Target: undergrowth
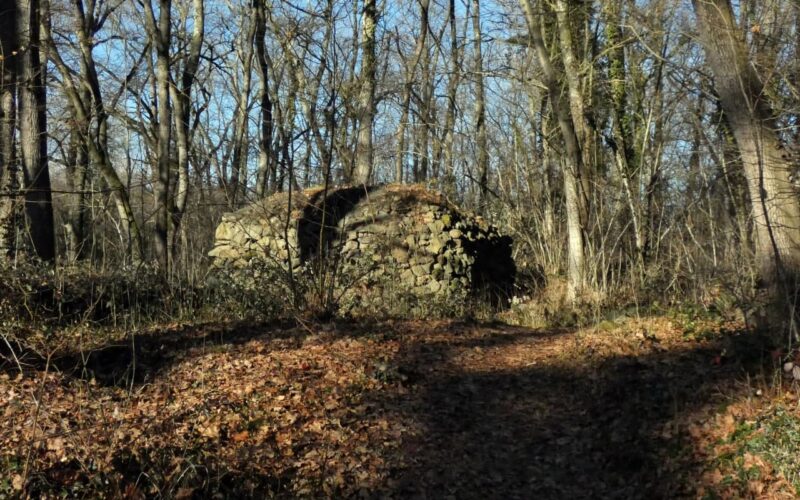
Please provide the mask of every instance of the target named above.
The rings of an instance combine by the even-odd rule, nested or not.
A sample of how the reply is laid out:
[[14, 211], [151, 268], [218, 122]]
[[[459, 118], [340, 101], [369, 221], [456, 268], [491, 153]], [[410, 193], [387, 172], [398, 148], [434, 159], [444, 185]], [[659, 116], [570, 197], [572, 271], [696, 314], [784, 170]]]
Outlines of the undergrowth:
[[717, 460], [718, 467], [727, 472], [720, 482], [720, 486], [745, 491], [752, 487], [752, 483], [761, 479], [773, 469], [778, 472], [792, 487], [797, 495], [800, 495], [800, 418], [797, 408], [793, 411], [780, 404], [760, 415], [754, 420], [747, 420], [740, 422], [731, 435], [721, 441], [720, 445], [728, 445], [728, 450], [720, 455]]
[[[708, 348], [708, 359], [694, 369], [705, 374], [742, 361], [761, 363], [765, 374], [777, 369], [779, 377], [757, 389], [762, 398], [758, 411], [738, 416], [715, 430], [701, 429], [698, 435], [715, 437], [705, 458], [715, 467], [714, 487], [706, 490], [710, 497], [755, 496], [766, 494], [777, 480], [787, 482], [795, 495], [800, 495], [800, 418], [797, 400], [773, 400], [766, 396], [793, 382], [779, 369], [798, 353], [775, 349], [748, 329], [737, 301], [720, 292], [701, 302], [670, 300], [633, 300], [620, 295], [585, 297], [574, 303], [567, 301], [564, 282], [555, 282], [530, 297], [513, 298], [508, 309], [498, 312], [488, 299], [463, 297], [421, 299], [387, 288], [385, 296], [375, 292], [366, 308], [359, 299], [376, 290], [374, 282], [365, 284], [356, 275], [324, 276], [309, 270], [290, 276], [277, 267], [215, 268], [199, 283], [168, 282], [153, 268], [120, 269], [100, 273], [81, 268], [59, 269], [28, 265], [0, 270], [5, 278], [0, 284], [0, 368], [8, 368], [5, 383], [12, 384], [11, 375], [16, 373], [14, 355], [29, 348], [47, 357], [54, 346], [65, 350], [103, 345], [116, 347], [131, 334], [155, 325], [197, 325], [208, 318], [220, 323], [243, 320], [264, 323], [293, 316], [307, 330], [305, 319], [319, 320], [329, 313], [357, 321], [379, 318], [412, 318], [424, 320], [445, 317], [457, 317], [482, 321], [492, 320], [541, 329], [575, 332], [572, 350], [563, 349], [555, 359], [568, 366], [580, 366], [607, 356], [647, 356], [693, 346]], [[192, 462], [216, 463], [207, 456], [185, 458], [179, 471], [157, 461], [158, 456], [142, 455], [116, 466], [126, 474], [137, 467], [160, 473], [159, 486], [167, 488], [168, 497], [178, 495], [181, 481], [189, 479], [209, 491], [224, 491], [227, 487], [211, 469], [193, 469]], [[21, 487], [13, 479], [26, 476], [28, 492], [49, 491], [47, 485], [38, 485], [37, 476], [24, 473], [21, 455], [0, 454], [0, 498], [11, 498]], [[375, 362], [366, 363], [372, 378], [356, 377], [354, 383], [402, 384], [416, 376]], [[109, 484], [92, 484], [76, 480], [61, 493], [70, 497], [109, 489]], [[82, 463], [77, 473], [67, 463], [57, 473], [104, 481], [103, 472], [92, 469], [92, 463]], [[348, 283], [350, 298], [328, 294], [323, 284]], [[245, 425], [229, 438], [242, 440], [262, 427]], [[261, 482], [244, 488], [249, 491], [273, 488], [266, 475]], [[159, 339], [140, 353], [169, 357], [158, 352]], [[298, 373], [308, 373], [315, 365], [304, 360], [298, 364]], [[216, 352], [211, 345], [204, 352], [216, 358], [225, 357], [225, 349]], [[395, 335], [376, 344], [387, 348], [400, 337]], [[121, 482], [119, 496], [130, 496]], [[362, 306], [361, 315], [351, 312]], [[313, 491], [327, 490], [319, 485]]]

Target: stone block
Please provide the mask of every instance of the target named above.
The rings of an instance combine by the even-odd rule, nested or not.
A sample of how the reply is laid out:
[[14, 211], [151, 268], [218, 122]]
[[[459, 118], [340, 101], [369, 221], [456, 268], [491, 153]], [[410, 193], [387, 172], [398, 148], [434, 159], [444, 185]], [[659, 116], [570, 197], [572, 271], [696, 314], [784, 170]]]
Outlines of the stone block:
[[227, 245], [220, 245], [213, 248], [208, 254], [211, 257], [224, 260], [231, 259], [236, 259], [239, 255], [239, 251], [232, 247]]
[[394, 247], [391, 251], [392, 257], [399, 263], [405, 263], [409, 261], [409, 252], [407, 249], [400, 247]]
[[416, 264], [411, 269], [414, 275], [418, 277], [428, 274], [432, 268], [432, 264]]
[[231, 240], [235, 232], [232, 229], [231, 224], [223, 220], [216, 229], [215, 234], [215, 241], [226, 240]]
[[438, 237], [433, 237], [430, 241], [428, 248], [428, 251], [432, 254], [436, 255], [445, 247], [445, 243]]

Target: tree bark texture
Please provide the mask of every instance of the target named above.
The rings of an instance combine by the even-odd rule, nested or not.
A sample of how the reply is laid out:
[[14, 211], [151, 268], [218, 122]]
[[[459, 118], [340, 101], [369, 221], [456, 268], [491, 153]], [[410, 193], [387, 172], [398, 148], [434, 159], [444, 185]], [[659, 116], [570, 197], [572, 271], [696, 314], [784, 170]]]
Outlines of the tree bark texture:
[[373, 144], [373, 129], [375, 110], [376, 64], [375, 36], [378, 14], [375, 0], [364, 0], [362, 31], [362, 58], [360, 80], [359, 109], [359, 124], [356, 153], [356, 161], [353, 181], [358, 184], [368, 184], [372, 175], [374, 157]]
[[55, 239], [53, 223], [53, 214], [47, 151], [46, 114], [46, 93], [44, 83], [44, 66], [40, 57], [41, 39], [40, 35], [41, 15], [39, 0], [22, 0], [19, 5], [19, 21], [17, 25], [20, 47], [20, 60], [18, 86], [18, 120], [20, 155], [22, 165], [25, 208], [28, 230], [35, 254], [44, 261], [53, 261], [55, 257]]
[[541, 12], [537, 12], [532, 0], [521, 0], [530, 34], [530, 41], [540, 64], [551, 107], [559, 126], [565, 147], [565, 154], [562, 161], [568, 237], [567, 251], [568, 255], [568, 296], [573, 300], [578, 296], [585, 285], [586, 278], [585, 264], [584, 219], [585, 209], [580, 191], [580, 177], [583, 166], [579, 141], [569, 106], [569, 101], [563, 97], [560, 83], [545, 44], [541, 19]]
[[14, 12], [5, 11], [0, 13], [0, 53], [3, 57], [0, 63], [0, 261], [11, 258], [16, 245], [15, 237], [16, 231], [15, 217], [17, 206], [16, 199], [18, 194], [17, 177], [17, 166], [14, 145], [14, 133], [16, 114], [16, 87], [18, 52], [17, 30], [16, 25], [18, 15]]
[[486, 111], [485, 88], [483, 70], [482, 39], [480, 8], [480, 0], [472, 0], [472, 19], [475, 65], [474, 69], [475, 75], [475, 125], [477, 156], [477, 163], [479, 179], [480, 205], [485, 206], [488, 189], [489, 157], [488, 152], [488, 143], [486, 127]]
[[[743, 36], [737, 26], [729, 0], [693, 0], [702, 42], [706, 50], [706, 58], [714, 76], [714, 85], [739, 150], [750, 196], [755, 238], [755, 253], [762, 287], [771, 293], [773, 303], [782, 302], [785, 307], [794, 308], [792, 297], [796, 297], [800, 272], [800, 199], [791, 181], [792, 163], [778, 136], [773, 110], [767, 99], [764, 84], [751, 63]], [[774, 313], [766, 321], [772, 326], [784, 327], [788, 318], [786, 309]]]
[[146, 18], [150, 39], [156, 53], [156, 63], [155, 72], [158, 118], [156, 148], [156, 171], [154, 192], [155, 204], [155, 224], [154, 239], [155, 261], [165, 272], [169, 270], [169, 253], [168, 238], [169, 220], [170, 160], [171, 120], [170, 87], [170, 57], [169, 50], [171, 34], [171, 0], [159, 0], [159, 10], [157, 19], [150, 0], [144, 1]]

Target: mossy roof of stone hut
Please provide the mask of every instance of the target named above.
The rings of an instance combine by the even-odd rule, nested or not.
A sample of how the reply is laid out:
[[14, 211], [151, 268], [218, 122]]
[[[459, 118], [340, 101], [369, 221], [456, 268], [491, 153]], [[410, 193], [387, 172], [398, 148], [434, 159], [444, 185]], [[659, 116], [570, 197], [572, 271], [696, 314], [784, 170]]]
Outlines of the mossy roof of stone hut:
[[325, 189], [322, 187], [312, 187], [300, 191], [284, 192], [276, 193], [266, 198], [257, 201], [249, 205], [234, 212], [226, 214], [226, 216], [236, 219], [264, 216], [272, 216], [285, 214], [291, 199], [291, 208], [292, 218], [300, 217], [304, 208], [309, 204], [311, 199], [318, 193]]
[[[326, 191], [324, 186], [316, 186], [299, 191], [276, 193], [226, 216], [236, 220], [254, 217], [269, 217], [286, 214], [287, 207], [291, 206], [291, 219], [302, 217], [304, 210], [311, 204], [320, 206], [324, 198], [321, 194]], [[384, 199], [391, 199], [391, 203], [397, 206], [411, 206], [419, 204], [436, 205], [460, 212], [461, 210], [441, 193], [427, 188], [421, 184], [388, 184], [369, 187], [367, 196], [360, 203], [369, 203], [373, 201], [379, 203], [384, 203]], [[330, 196], [340, 191], [357, 187], [353, 185], [342, 185], [344, 186], [328, 187], [326, 196]]]
[[398, 199], [435, 205], [439, 205], [458, 210], [442, 193], [428, 189], [423, 184], [390, 184], [383, 186], [381, 190], [387, 194], [392, 195]]

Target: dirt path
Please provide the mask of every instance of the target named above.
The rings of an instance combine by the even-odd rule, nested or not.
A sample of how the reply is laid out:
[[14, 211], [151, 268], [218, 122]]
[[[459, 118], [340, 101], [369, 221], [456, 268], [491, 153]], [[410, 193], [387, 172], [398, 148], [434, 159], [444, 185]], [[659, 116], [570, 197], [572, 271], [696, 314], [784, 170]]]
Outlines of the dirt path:
[[498, 325], [477, 325], [448, 322], [414, 322], [294, 327], [225, 325], [186, 326], [139, 336], [134, 342], [95, 350], [81, 370], [75, 370], [77, 355], [56, 359], [60, 372], [29, 369], [23, 377], [7, 364], [0, 373], [0, 414], [7, 418], [0, 439], [0, 471], [24, 483], [29, 494], [62, 493], [90, 497], [97, 493], [135, 497], [204, 497], [216, 491], [225, 496], [339, 496], [450, 498], [657, 498], [694, 496], [705, 468], [686, 428], [722, 402], [744, 376], [737, 352], [756, 353], [745, 335], [724, 332], [704, 341], [688, 340], [666, 319], [627, 321], [602, 330], [534, 330]]
[[646, 498], [673, 497], [691, 493], [692, 465], [679, 434], [670, 430], [670, 423], [707, 403], [712, 388], [726, 382], [737, 370], [733, 367], [711, 369], [718, 345], [675, 346], [669, 350], [646, 341], [630, 343], [631, 353], [598, 353], [591, 337], [570, 331], [539, 331], [500, 327], [451, 329], [440, 333], [428, 332], [398, 355], [400, 367], [418, 367], [426, 370], [411, 379], [418, 381], [409, 398], [385, 406], [403, 408], [401, 419], [420, 422], [423, 431], [405, 444], [405, 456], [409, 458], [409, 468], [400, 475], [399, 492], [435, 498], [451, 495], [456, 498], [485, 498], [488, 492], [496, 498]]

